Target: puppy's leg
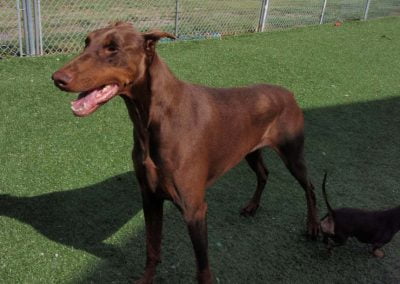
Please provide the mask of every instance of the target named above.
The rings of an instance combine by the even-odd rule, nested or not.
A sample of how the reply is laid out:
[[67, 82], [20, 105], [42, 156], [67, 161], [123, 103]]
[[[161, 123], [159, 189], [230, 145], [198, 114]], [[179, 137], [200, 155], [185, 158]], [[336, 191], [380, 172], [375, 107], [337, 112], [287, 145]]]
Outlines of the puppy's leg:
[[328, 251], [329, 256], [331, 256], [333, 253], [333, 248], [336, 247], [341, 246], [345, 244], [347, 240], [347, 237], [340, 234], [328, 236], [329, 235], [324, 234], [323, 239], [323, 241], [326, 245], [326, 247]]
[[329, 237], [325, 234], [323, 236], [323, 243], [324, 243], [327, 250], [328, 255], [331, 256], [332, 256], [333, 252], [332, 254], [333, 247], [332, 242]]
[[338, 234], [335, 234], [332, 238], [335, 244], [333, 245], [336, 246], [341, 246], [346, 244], [348, 237], [349, 236], [340, 233], [336, 233]]

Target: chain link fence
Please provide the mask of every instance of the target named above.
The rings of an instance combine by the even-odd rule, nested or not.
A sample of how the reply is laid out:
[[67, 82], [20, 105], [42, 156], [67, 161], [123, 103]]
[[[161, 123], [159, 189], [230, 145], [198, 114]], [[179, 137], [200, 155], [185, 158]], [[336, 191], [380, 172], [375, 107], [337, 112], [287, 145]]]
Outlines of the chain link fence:
[[201, 1], [195, 0], [90, 0], [85, 1], [77, 0], [62, 1], [58, 0], [0, 0], [0, 56], [12, 56], [35, 55], [63, 53], [75, 53], [82, 49], [83, 40], [88, 32], [116, 21], [129, 21], [142, 31], [156, 28], [173, 33], [180, 39], [195, 39], [219, 37], [223, 35], [253, 32], [332, 22], [338, 20], [354, 20], [396, 15], [400, 15], [400, 0], [205, 0]]
[[21, 20], [19, 11], [21, 7], [17, 6], [17, 2], [13, 1], [0, 0], [0, 56], [10, 55], [12, 56], [19, 55], [21, 52], [19, 43], [23, 40], [19, 32], [21, 29]]

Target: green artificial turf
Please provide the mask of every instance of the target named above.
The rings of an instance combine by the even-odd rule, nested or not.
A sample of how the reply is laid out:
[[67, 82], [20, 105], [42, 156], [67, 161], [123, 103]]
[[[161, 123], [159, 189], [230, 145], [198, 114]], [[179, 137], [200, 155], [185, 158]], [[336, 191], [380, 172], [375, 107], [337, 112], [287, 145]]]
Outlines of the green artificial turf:
[[[50, 75], [73, 56], [18, 58], [0, 60], [0, 283], [126, 283], [141, 276], [145, 259], [144, 225], [138, 186], [133, 176], [130, 154], [132, 146], [132, 127], [121, 98], [114, 99], [88, 118], [78, 119], [71, 114], [69, 103], [75, 96], [63, 93], [53, 86]], [[218, 40], [168, 43], [159, 45], [159, 52], [177, 76], [188, 81], [214, 86], [237, 86], [260, 82], [280, 84], [294, 91], [306, 117], [306, 157], [316, 189], [321, 217], [326, 211], [321, 200], [320, 185], [324, 168], [329, 170], [328, 189], [332, 205], [377, 209], [400, 205], [400, 114], [400, 17], [362, 22], [345, 23], [339, 27], [327, 25], [225, 38]], [[334, 250], [333, 256], [328, 257], [322, 243], [309, 241], [304, 236], [306, 211], [303, 191], [287, 171], [274, 152], [265, 150], [265, 161], [270, 171], [270, 176], [260, 209], [254, 218], [239, 217], [239, 210], [251, 196], [255, 188], [255, 176], [244, 162], [219, 180], [208, 192], [209, 255], [216, 283], [398, 283], [400, 279], [399, 254], [400, 236], [385, 247], [386, 257], [380, 261], [371, 257], [366, 246], [355, 241]], [[156, 283], [195, 283], [195, 271], [193, 251], [181, 216], [173, 206], [166, 206], [162, 262], [158, 269]]]

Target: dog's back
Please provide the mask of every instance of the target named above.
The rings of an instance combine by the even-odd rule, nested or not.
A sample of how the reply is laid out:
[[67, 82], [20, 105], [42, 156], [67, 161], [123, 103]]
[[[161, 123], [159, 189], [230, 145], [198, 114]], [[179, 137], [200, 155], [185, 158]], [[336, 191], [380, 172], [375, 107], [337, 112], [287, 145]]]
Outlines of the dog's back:
[[381, 211], [371, 211], [353, 208], [343, 208], [335, 209], [334, 222], [335, 224], [336, 234], [342, 234], [351, 237], [356, 237], [360, 242], [367, 243], [380, 243], [384, 244], [390, 241], [395, 233], [399, 230], [400, 216], [400, 207]]

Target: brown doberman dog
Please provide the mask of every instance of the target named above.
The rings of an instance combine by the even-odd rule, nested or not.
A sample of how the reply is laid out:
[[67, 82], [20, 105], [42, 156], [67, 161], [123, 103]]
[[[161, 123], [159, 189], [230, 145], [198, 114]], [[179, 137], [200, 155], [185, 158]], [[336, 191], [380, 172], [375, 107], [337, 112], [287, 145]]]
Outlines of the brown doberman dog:
[[81, 93], [72, 104], [72, 112], [78, 116], [86, 116], [117, 95], [123, 97], [134, 125], [134, 140], [133, 159], [136, 176], [141, 188], [146, 229], [147, 260], [144, 274], [139, 283], [152, 283], [157, 264], [160, 260], [160, 251], [164, 200], [171, 200], [181, 212], [187, 224], [197, 263], [197, 276], [199, 283], [212, 283], [208, 254], [205, 192], [218, 178], [245, 158], [257, 177], [257, 187], [251, 201], [240, 211], [243, 216], [253, 215], [259, 206], [260, 198], [268, 177], [268, 171], [262, 160], [262, 148], [268, 146], [278, 153], [291, 173], [305, 190], [308, 210], [307, 228], [310, 235], [317, 236], [319, 227], [313, 186], [308, 176], [303, 154], [304, 138], [304, 125], [303, 114], [290, 91], [278, 86], [262, 84], [238, 88], [213, 88], [186, 83], [176, 78], [155, 51], [156, 42], [162, 37], [175, 38], [171, 34], [159, 31], [140, 33], [127, 23], [117, 23], [108, 27], [91, 32], [86, 39], [86, 46], [82, 54], [53, 74], [52, 78], [56, 86], [65, 91]]

